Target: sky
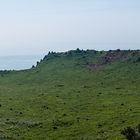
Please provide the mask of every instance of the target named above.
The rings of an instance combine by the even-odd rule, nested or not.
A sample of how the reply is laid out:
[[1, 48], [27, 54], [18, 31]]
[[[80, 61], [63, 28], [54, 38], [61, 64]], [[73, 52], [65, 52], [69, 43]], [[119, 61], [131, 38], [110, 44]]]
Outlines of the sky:
[[121, 49], [140, 49], [140, 0], [0, 0], [0, 56], [13, 55], [32, 55], [39, 54], [43, 55], [50, 51], [65, 51], [78, 48], [85, 49], [107, 50], [120, 48]]

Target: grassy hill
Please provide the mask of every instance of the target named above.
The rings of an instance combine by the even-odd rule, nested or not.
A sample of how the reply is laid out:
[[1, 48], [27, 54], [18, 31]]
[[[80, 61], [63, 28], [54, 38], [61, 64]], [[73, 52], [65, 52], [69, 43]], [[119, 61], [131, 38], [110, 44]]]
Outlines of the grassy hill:
[[89, 50], [85, 51], [77, 49], [76, 50], [63, 53], [54, 53], [52, 52], [45, 56], [41, 61], [37, 63], [37, 66], [32, 68], [33, 69], [18, 71], [1, 71], [0, 74], [0, 140], [123, 140], [126, 138], [121, 134], [121, 130], [128, 126], [134, 127], [140, 123], [140, 51], [125, 51], [121, 50], [107, 51], [99, 51]]

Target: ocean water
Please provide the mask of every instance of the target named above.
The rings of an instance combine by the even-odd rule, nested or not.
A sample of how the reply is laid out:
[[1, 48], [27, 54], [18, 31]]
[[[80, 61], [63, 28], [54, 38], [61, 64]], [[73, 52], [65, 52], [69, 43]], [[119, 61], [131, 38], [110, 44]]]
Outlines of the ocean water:
[[0, 56], [0, 70], [21, 70], [28, 69], [32, 67], [32, 65], [36, 65], [36, 62], [43, 58], [43, 56], [41, 55], [29, 55], [31, 56], [27, 55], [29, 56]]

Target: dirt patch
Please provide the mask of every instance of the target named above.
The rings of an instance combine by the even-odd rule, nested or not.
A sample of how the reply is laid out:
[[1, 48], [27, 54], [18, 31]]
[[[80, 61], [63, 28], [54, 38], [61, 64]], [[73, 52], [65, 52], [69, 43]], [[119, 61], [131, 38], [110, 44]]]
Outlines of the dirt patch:
[[101, 57], [97, 62], [98, 63], [85, 65], [88, 67], [86, 68], [92, 69], [96, 69], [94, 70], [99, 69], [100, 69], [104, 67], [106, 65], [111, 63], [115, 61], [122, 60], [123, 60], [127, 57], [130, 52], [128, 51], [123, 51], [118, 50], [114, 51], [108, 51], [105, 56]]

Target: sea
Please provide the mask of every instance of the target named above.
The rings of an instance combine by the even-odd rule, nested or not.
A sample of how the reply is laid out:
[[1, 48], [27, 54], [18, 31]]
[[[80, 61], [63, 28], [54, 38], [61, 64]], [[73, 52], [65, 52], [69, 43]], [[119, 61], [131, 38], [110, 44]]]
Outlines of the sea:
[[25, 55], [23, 56], [0, 56], [0, 70], [21, 70], [30, 69], [33, 65], [35, 66], [38, 60], [39, 62], [43, 57], [43, 55]]

